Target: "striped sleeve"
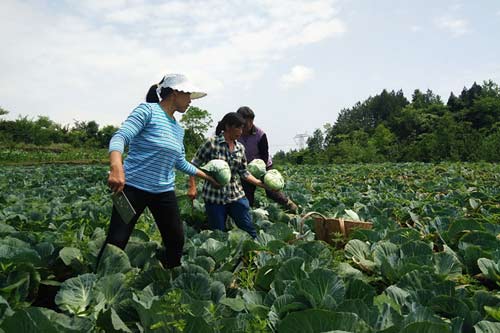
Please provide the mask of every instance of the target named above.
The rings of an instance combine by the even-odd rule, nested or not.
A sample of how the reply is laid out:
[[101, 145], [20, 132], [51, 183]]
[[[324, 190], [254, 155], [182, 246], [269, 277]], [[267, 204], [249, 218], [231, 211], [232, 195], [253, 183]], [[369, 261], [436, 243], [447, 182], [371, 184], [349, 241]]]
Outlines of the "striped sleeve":
[[119, 130], [115, 133], [110, 141], [109, 148], [108, 152], [117, 151], [123, 154], [125, 146], [129, 145], [130, 141], [144, 128], [151, 119], [152, 115], [152, 110], [147, 104], [143, 103], [134, 109], [128, 117], [123, 123]]
[[178, 158], [176, 162], [176, 168], [181, 171], [187, 174], [192, 176], [196, 175], [197, 169], [196, 167], [187, 161], [186, 162], [185, 155], [185, 150], [184, 145], [181, 145], [181, 153]]

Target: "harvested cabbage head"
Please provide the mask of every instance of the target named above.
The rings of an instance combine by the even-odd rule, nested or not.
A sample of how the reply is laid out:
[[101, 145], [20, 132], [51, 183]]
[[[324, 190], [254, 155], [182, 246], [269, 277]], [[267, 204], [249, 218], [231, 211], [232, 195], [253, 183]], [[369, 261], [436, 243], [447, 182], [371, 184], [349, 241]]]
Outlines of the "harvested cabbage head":
[[231, 171], [228, 163], [224, 160], [217, 159], [213, 159], [200, 168], [204, 171], [208, 173], [222, 186], [227, 185], [231, 178]]
[[268, 171], [267, 172], [264, 177], [264, 182], [270, 189], [275, 190], [282, 190], [284, 186], [284, 180], [282, 176], [278, 170], [273, 169]]
[[253, 159], [248, 165], [248, 170], [255, 178], [260, 179], [266, 174], [266, 163], [261, 159]]

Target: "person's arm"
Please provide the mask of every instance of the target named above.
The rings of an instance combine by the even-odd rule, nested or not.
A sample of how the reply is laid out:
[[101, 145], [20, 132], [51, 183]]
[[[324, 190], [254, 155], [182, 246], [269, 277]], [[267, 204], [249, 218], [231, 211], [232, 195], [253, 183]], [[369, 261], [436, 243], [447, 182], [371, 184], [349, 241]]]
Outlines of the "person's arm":
[[109, 156], [110, 158], [110, 170], [108, 178], [108, 185], [113, 192], [119, 192], [123, 190], [125, 183], [125, 175], [123, 167], [122, 158], [122, 153], [118, 151], [112, 151]]
[[268, 189], [264, 182], [256, 178], [252, 175], [249, 173], [246, 178], [243, 179], [249, 183], [262, 188], [267, 189]]
[[197, 193], [196, 182], [195, 176], [190, 176], [189, 179], [188, 183], [188, 187], [187, 194], [190, 199], [193, 200], [197, 197]]
[[122, 155], [125, 148], [130, 142], [147, 124], [151, 118], [151, 111], [145, 104], [141, 104], [135, 109], [132, 112], [122, 125], [119, 130], [115, 133], [110, 141], [109, 146], [110, 170], [108, 178], [108, 185], [113, 192], [118, 192], [123, 190], [125, 183], [125, 176], [122, 159]]
[[240, 163], [238, 172], [239, 172], [241, 178], [250, 183], [256, 186], [261, 187], [267, 190], [269, 189], [264, 183], [264, 182], [254, 177], [247, 169], [247, 163], [244, 146], [242, 145], [243, 152], [242, 155], [241, 163]]
[[269, 147], [268, 143], [267, 136], [266, 134], [263, 134], [257, 145], [258, 149], [259, 155], [261, 158], [266, 164], [267, 165], [268, 164], [269, 156]]
[[192, 199], [193, 200], [195, 199], [197, 195], [196, 182], [195, 176], [201, 178], [205, 180], [210, 182], [214, 187], [219, 188], [221, 185], [211, 176], [200, 169], [196, 169], [196, 174], [194, 176], [190, 176], [188, 182], [188, 189], [187, 193], [188, 197]]
[[139, 134], [147, 125], [151, 119], [152, 115], [151, 109], [145, 103], [141, 103], [137, 108], [136, 107], [128, 117], [123, 123], [120, 128], [113, 136], [109, 144], [109, 154], [113, 151], [117, 151], [123, 154], [125, 148], [137, 134]]
[[[176, 168], [181, 171], [189, 175], [190, 176], [195, 176], [200, 177], [207, 180], [207, 181], [214, 182], [214, 179], [208, 175], [204, 172], [200, 170], [194, 165], [193, 164], [188, 162], [185, 157], [185, 148], [183, 144], [181, 148], [181, 153], [177, 159], [175, 165]], [[185, 141], [184, 140], [183, 134], [181, 138], [180, 137], [180, 142], [181, 142]]]
[[193, 200], [196, 198], [197, 194], [196, 181], [195, 176], [202, 178], [209, 181], [216, 187], [220, 186], [211, 176], [207, 174], [198, 167], [207, 162], [210, 156], [211, 144], [210, 140], [207, 140], [204, 145], [199, 148], [191, 162], [193, 165], [197, 167], [196, 175], [190, 176], [188, 182], [188, 189], [187, 194], [190, 199]]
[[197, 168], [197, 170], [195, 176], [203, 179], [209, 182], [215, 187], [217, 188], [221, 186], [220, 185], [213, 177], [206, 173], [202, 170]]

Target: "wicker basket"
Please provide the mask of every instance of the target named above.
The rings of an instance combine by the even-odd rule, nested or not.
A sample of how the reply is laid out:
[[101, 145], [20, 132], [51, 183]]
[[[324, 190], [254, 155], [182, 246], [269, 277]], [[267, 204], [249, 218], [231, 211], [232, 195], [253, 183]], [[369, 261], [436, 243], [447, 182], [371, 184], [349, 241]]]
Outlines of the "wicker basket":
[[332, 239], [334, 233], [341, 233], [344, 237], [348, 237], [353, 230], [358, 229], [370, 229], [374, 226], [372, 222], [367, 222], [347, 220], [342, 218], [328, 218], [320, 213], [316, 212], [309, 212], [303, 216], [300, 222], [300, 233], [303, 234], [303, 225], [306, 219], [313, 217], [315, 221], [314, 226], [314, 230], [316, 235], [316, 239], [324, 241], [332, 245]]

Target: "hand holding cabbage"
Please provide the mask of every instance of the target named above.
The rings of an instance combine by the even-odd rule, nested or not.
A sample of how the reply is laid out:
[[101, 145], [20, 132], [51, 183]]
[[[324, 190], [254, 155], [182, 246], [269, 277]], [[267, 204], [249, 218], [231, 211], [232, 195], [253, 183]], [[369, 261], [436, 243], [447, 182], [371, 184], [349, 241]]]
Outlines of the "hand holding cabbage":
[[279, 191], [283, 189], [284, 185], [284, 180], [282, 176], [279, 171], [274, 169], [267, 171], [266, 169], [266, 165], [264, 161], [260, 159], [253, 159], [248, 165], [248, 169], [251, 174], [256, 178], [262, 180], [264, 184], [266, 189], [273, 191]]
[[278, 170], [273, 169], [268, 171], [267, 171], [264, 177], [264, 183], [270, 190], [275, 191], [279, 191], [283, 189], [284, 187], [284, 180], [282, 176]]
[[254, 177], [258, 179], [262, 179], [266, 173], [266, 164], [263, 160], [259, 159], [253, 159], [248, 165], [248, 170]]
[[[273, 169], [273, 170], [266, 171], [266, 166], [264, 161], [257, 159], [248, 164], [248, 168], [250, 175], [244, 180], [256, 186], [272, 191], [280, 191], [284, 186], [284, 181], [279, 171]], [[206, 173], [209, 178], [204, 178], [209, 181], [216, 187], [224, 186], [230, 183], [231, 176], [231, 170], [228, 164], [225, 160], [217, 159], [212, 159], [200, 168], [201, 171]], [[193, 199], [197, 196], [195, 185], [190, 185], [188, 191], [188, 196]]]
[[[229, 167], [225, 161], [219, 162], [213, 162], [211, 161], [203, 167], [197, 170], [196, 176], [200, 177], [210, 182], [214, 187], [219, 188], [224, 185], [228, 183], [231, 176], [230, 172]], [[194, 179], [194, 177], [190, 177], [190, 179], [187, 194], [190, 199], [193, 200], [197, 197], [197, 191]], [[227, 176], [229, 170], [229, 178]], [[215, 161], [222, 161], [220, 160], [212, 160]], [[217, 177], [214, 175], [218, 175]]]
[[222, 186], [226, 185], [230, 182], [231, 176], [231, 171], [228, 163], [224, 160], [217, 159], [213, 159], [200, 168], [202, 170], [208, 173], [215, 178], [216, 181]]

